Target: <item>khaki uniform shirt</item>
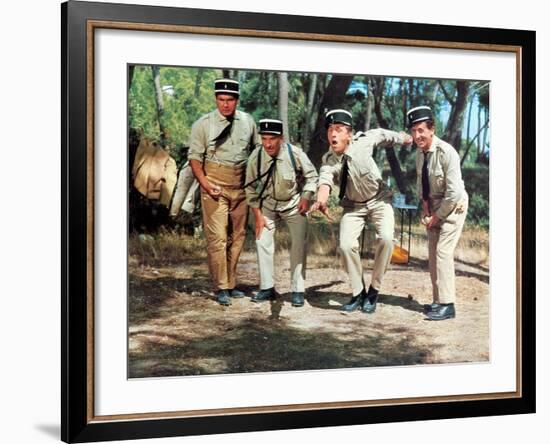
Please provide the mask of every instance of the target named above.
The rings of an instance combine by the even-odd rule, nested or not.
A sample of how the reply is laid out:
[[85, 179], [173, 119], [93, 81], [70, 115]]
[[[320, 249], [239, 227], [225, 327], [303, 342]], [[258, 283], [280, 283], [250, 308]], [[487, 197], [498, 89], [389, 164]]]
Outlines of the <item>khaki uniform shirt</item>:
[[250, 115], [238, 110], [235, 111], [233, 124], [230, 135], [223, 140], [219, 141], [214, 140], [230, 122], [216, 109], [198, 119], [193, 125], [191, 130], [190, 145], [188, 153], [188, 159], [196, 160], [202, 163], [206, 152], [206, 160], [229, 166], [242, 166], [245, 164], [250, 151], [256, 146], [260, 144], [260, 140], [257, 131], [255, 123]]
[[[456, 150], [449, 144], [440, 139], [434, 135], [431, 146], [427, 152], [428, 164], [427, 163], [430, 189], [430, 201], [432, 212], [436, 214], [438, 218], [443, 220], [447, 218], [459, 202], [467, 197], [461, 173], [460, 158]], [[422, 200], [422, 168], [424, 160], [424, 155], [422, 150], [418, 149], [416, 158], [417, 186], [418, 195]]]
[[261, 149], [261, 176], [270, 168], [273, 158], [267, 153], [263, 147], [256, 148], [249, 157], [247, 168], [246, 183], [251, 185], [246, 187], [246, 196], [248, 205], [253, 208], [260, 208], [260, 205], [272, 211], [286, 211], [296, 207], [301, 197], [310, 199], [316, 190], [318, 175], [316, 169], [302, 149], [291, 145], [297, 168], [305, 183], [300, 191], [297, 181], [297, 175], [288, 151], [287, 143], [282, 143], [278, 155], [274, 158], [276, 163], [273, 173], [262, 195], [262, 202], [260, 202], [259, 195], [267, 179], [267, 175], [263, 178], [252, 183], [258, 176], [258, 156]]
[[358, 132], [353, 138], [349, 146], [342, 155], [338, 155], [330, 149], [323, 157], [320, 172], [319, 185], [327, 185], [331, 187], [340, 184], [343, 156], [347, 157], [349, 173], [346, 188], [346, 193], [342, 203], [343, 206], [352, 205], [356, 203], [363, 203], [376, 197], [384, 190], [384, 185], [380, 171], [372, 156], [374, 147], [390, 147], [396, 144], [404, 144], [404, 137], [396, 132], [383, 129], [374, 129], [366, 132]]

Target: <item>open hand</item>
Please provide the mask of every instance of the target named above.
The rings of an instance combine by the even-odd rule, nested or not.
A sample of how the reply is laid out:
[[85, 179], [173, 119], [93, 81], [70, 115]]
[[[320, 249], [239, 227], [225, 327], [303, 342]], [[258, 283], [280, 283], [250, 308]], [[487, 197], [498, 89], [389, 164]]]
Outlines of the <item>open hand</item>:
[[318, 201], [316, 201], [311, 207], [310, 212], [312, 213], [316, 211], [320, 211], [328, 220], [332, 222], [333, 219], [328, 209], [326, 202]]

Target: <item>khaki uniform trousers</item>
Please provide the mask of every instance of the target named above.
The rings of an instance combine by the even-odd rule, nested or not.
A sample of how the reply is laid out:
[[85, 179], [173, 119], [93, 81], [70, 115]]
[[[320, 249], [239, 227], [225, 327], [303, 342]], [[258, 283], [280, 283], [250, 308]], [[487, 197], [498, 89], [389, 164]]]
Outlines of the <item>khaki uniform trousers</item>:
[[[454, 256], [455, 249], [462, 232], [467, 213], [468, 203], [468, 197], [466, 197], [439, 226], [427, 230], [429, 253], [429, 268], [433, 291], [433, 302], [442, 304], [455, 303], [456, 296], [455, 291], [455, 279]], [[437, 206], [437, 202], [432, 204]]]
[[361, 261], [359, 240], [368, 218], [374, 223], [377, 238], [374, 257], [374, 263], [370, 285], [376, 290], [380, 290], [382, 280], [391, 259], [394, 245], [394, 215], [393, 208], [388, 201], [378, 200], [360, 207], [345, 209], [340, 224], [339, 246], [342, 257], [343, 266], [349, 276], [353, 295], [357, 295], [364, 289], [368, 288]]
[[266, 219], [267, 225], [262, 231], [260, 239], [256, 240], [256, 244], [260, 277], [260, 289], [268, 289], [274, 287], [274, 254], [275, 250], [274, 239], [276, 228], [276, 223], [280, 220], [284, 220], [288, 227], [291, 236], [290, 263], [291, 292], [305, 292], [306, 251], [307, 223], [307, 218], [299, 213], [296, 206], [289, 211], [279, 212], [263, 208], [262, 213]]
[[244, 167], [231, 167], [210, 162], [206, 162], [205, 169], [209, 182], [220, 186], [222, 191], [219, 199], [214, 199], [207, 193], [201, 189], [201, 200], [204, 231], [206, 236], [208, 264], [213, 283], [218, 290], [236, 288], [236, 269], [238, 260], [244, 245], [248, 212], [243, 185], [245, 171]]

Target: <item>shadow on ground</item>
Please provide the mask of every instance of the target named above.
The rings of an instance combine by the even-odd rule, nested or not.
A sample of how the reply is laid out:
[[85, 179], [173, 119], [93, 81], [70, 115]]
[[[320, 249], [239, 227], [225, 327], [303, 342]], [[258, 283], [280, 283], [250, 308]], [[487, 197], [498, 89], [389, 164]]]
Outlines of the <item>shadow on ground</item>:
[[248, 319], [238, 324], [228, 325], [224, 331], [217, 334], [205, 335], [200, 339], [190, 340], [172, 335], [171, 345], [155, 343], [148, 347], [146, 353], [130, 352], [129, 369], [130, 378], [149, 377], [239, 373], [344, 368], [419, 364], [425, 362], [432, 350], [415, 346], [414, 339], [401, 331], [391, 334], [374, 332], [366, 323], [350, 324], [348, 330], [343, 333], [327, 332], [321, 328], [307, 331], [290, 326], [282, 319], [273, 320], [273, 307], [277, 302], [273, 301], [271, 315], [268, 319]]
[[[475, 278], [485, 283], [489, 283], [489, 275], [487, 269], [477, 264], [459, 260], [455, 259], [455, 262], [476, 270], [479, 270], [479, 272], [470, 271], [461, 269], [459, 267], [455, 267], [455, 275], [459, 276]], [[428, 260], [411, 257], [409, 264], [409, 267], [417, 268], [417, 271], [423, 273], [428, 272], [429, 268]]]

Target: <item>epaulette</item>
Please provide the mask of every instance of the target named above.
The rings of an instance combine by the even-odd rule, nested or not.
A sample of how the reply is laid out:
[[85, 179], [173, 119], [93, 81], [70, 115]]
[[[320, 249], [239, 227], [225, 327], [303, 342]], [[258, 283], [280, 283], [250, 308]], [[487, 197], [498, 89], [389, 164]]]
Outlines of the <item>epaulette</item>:
[[323, 155], [321, 160], [323, 164], [326, 163], [329, 157], [332, 153], [332, 151], [330, 150], [328, 151]]

